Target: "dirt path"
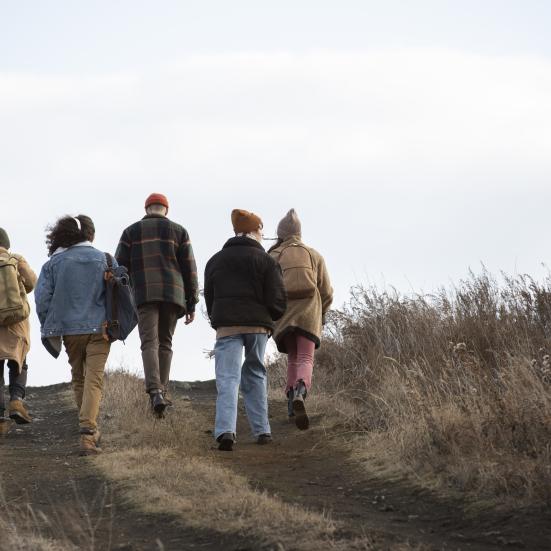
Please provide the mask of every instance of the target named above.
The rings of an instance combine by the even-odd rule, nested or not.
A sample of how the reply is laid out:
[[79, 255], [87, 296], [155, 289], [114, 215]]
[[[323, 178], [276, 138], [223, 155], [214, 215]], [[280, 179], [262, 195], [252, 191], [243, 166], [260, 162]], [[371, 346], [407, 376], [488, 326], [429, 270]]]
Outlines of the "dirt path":
[[[301, 432], [287, 421], [286, 406], [283, 400], [271, 403], [270, 412], [274, 443], [270, 446], [259, 446], [252, 442], [248, 425], [242, 409], [238, 425], [238, 443], [231, 454], [219, 453], [219, 461], [248, 477], [251, 482], [286, 501], [320, 511], [328, 511], [344, 525], [342, 536], [378, 532], [378, 544], [383, 548], [392, 548], [392, 541], [398, 540], [424, 544], [432, 549], [453, 550], [520, 549], [551, 550], [551, 511], [531, 510], [512, 516], [503, 516], [490, 513], [468, 514], [464, 512], [463, 504], [441, 499], [427, 490], [422, 490], [400, 481], [391, 481], [369, 476], [367, 470], [357, 465], [324, 428], [328, 420], [321, 415], [311, 417], [311, 430]], [[195, 386], [191, 396], [196, 408], [204, 410], [205, 432], [211, 428], [213, 417], [214, 384], [208, 382]]]
[[[61, 394], [69, 391], [69, 385], [55, 385], [51, 387], [30, 388], [28, 392], [28, 404], [35, 420], [31, 425], [13, 426], [8, 437], [0, 440], [0, 478], [7, 510], [1, 513], [15, 518], [18, 527], [39, 532], [45, 536], [75, 544], [80, 549], [103, 551], [108, 549], [130, 551], [201, 549], [205, 550], [232, 549], [247, 549], [246, 543], [233, 538], [231, 544], [223, 539], [219, 533], [187, 529], [170, 516], [144, 514], [123, 500], [122, 493], [102, 478], [93, 467], [93, 461], [77, 456], [78, 426], [76, 410]], [[4, 548], [0, 537], [0, 550]]]
[[[375, 549], [393, 549], [393, 542], [406, 541], [439, 550], [551, 549], [551, 516], [549, 511], [530, 511], [507, 517], [487, 513], [474, 517], [464, 513], [461, 504], [442, 500], [431, 494], [398, 481], [383, 481], [367, 474], [323, 427], [330, 423], [320, 415], [312, 417], [312, 430], [300, 432], [286, 421], [285, 405], [281, 400], [271, 404], [272, 428], [275, 440], [271, 446], [259, 446], [251, 442], [245, 416], [240, 414], [238, 440], [235, 452], [215, 454], [216, 461], [248, 477], [252, 484], [278, 496], [285, 501], [320, 511], [328, 511], [343, 527], [339, 535], [343, 538], [376, 533]], [[143, 513], [124, 501], [121, 490], [104, 480], [94, 468], [93, 461], [76, 456], [77, 426], [75, 409], [59, 395], [69, 390], [67, 385], [29, 389], [29, 403], [35, 419], [34, 424], [13, 429], [9, 437], [0, 441], [1, 479], [8, 511], [18, 517], [18, 524], [24, 526], [27, 521], [45, 535], [58, 538], [62, 536], [82, 549], [108, 550], [256, 549], [254, 543], [232, 537], [230, 542], [213, 531], [200, 532], [186, 528], [174, 518]], [[201, 412], [202, 425], [196, 428], [210, 442], [215, 396], [214, 384], [208, 382], [199, 384], [176, 383], [176, 394], [190, 396], [193, 408]]]

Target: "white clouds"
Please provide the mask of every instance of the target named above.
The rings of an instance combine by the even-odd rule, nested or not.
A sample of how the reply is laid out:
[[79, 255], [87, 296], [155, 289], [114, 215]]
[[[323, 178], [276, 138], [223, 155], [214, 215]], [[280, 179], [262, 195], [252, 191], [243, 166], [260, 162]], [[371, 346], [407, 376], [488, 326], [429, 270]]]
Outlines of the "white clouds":
[[[440, 50], [349, 52], [324, 51], [307, 54], [280, 53], [192, 55], [153, 74], [87, 76], [0, 76], [0, 117], [10, 134], [2, 133], [2, 151], [31, 150], [36, 158], [48, 157], [43, 164], [53, 173], [73, 177], [81, 168], [93, 178], [118, 178], [157, 175], [161, 166], [197, 174], [215, 160], [225, 166], [225, 173], [246, 178], [252, 161], [260, 169], [275, 166], [280, 178], [281, 162], [292, 172], [315, 177], [343, 169], [350, 175], [391, 173], [395, 179], [416, 170], [436, 171], [442, 177], [450, 164], [473, 166], [486, 172], [488, 163], [504, 173], [530, 162], [549, 170], [551, 110], [551, 63], [544, 59], [521, 57], [491, 57]], [[1, 159], [10, 172], [17, 173], [19, 168], [7, 159]]]

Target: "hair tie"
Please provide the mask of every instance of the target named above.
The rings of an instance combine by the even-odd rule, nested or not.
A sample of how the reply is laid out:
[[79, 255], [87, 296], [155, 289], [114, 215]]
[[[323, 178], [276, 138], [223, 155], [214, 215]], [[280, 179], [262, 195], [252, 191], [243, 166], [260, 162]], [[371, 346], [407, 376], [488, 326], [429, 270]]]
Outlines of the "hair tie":
[[73, 217], [73, 220], [76, 222], [78, 229], [79, 232], [82, 231], [81, 223], [79, 219], [77, 217]]

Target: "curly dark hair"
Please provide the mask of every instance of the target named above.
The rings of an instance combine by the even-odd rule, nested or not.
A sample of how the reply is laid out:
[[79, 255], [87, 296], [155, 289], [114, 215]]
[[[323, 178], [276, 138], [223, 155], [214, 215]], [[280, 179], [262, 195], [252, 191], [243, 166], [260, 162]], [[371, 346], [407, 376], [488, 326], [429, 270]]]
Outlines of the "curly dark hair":
[[[47, 228], [46, 242], [48, 249], [48, 256], [50, 256], [60, 247], [67, 248], [84, 241], [93, 241], [95, 234], [95, 227], [91, 218], [85, 215], [80, 214], [74, 218], [68, 215], [60, 218], [54, 225]], [[79, 218], [81, 229], [79, 230], [78, 225], [75, 218]]]

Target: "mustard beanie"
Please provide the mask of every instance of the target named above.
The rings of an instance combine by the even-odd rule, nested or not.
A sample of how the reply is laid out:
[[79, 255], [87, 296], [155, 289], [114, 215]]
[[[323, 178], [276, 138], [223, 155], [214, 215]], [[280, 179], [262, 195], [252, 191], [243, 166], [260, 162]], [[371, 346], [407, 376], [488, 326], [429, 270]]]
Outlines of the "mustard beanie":
[[262, 220], [255, 213], [240, 209], [234, 209], [231, 214], [231, 220], [235, 233], [250, 233], [262, 228], [263, 228]]
[[301, 223], [295, 210], [296, 209], [291, 209], [279, 223], [277, 229], [277, 235], [280, 240], [285, 240], [295, 235], [301, 236]]

